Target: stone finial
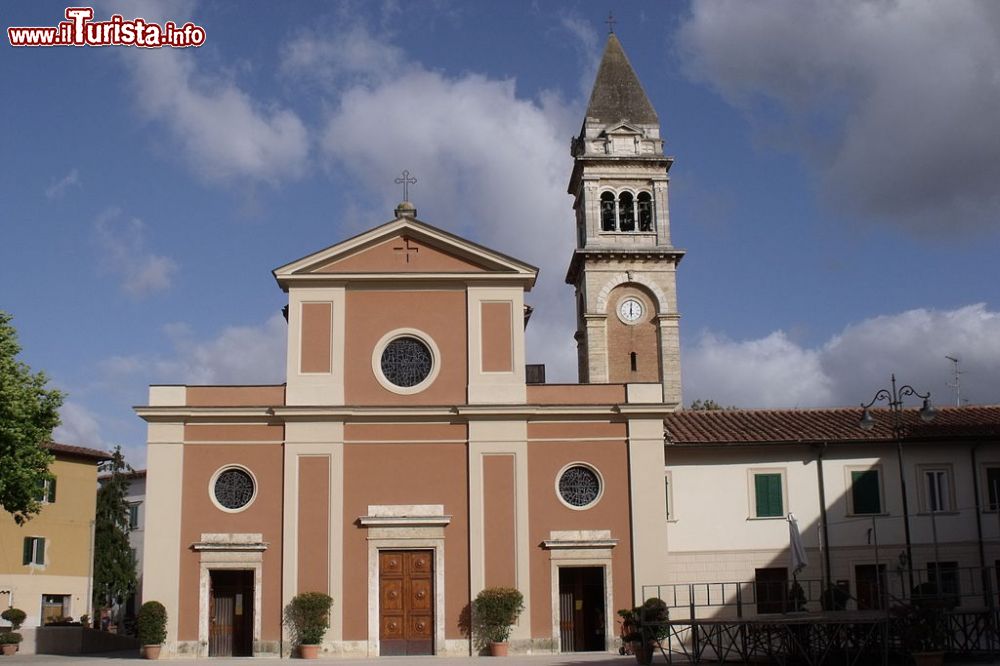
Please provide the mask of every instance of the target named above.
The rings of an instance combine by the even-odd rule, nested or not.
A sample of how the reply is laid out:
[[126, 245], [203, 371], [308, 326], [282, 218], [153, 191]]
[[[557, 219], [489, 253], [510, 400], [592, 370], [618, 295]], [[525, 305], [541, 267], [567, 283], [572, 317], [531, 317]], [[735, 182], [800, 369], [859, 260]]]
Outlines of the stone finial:
[[404, 217], [411, 218], [416, 218], [416, 207], [409, 201], [402, 201], [394, 210], [396, 218], [400, 218]]

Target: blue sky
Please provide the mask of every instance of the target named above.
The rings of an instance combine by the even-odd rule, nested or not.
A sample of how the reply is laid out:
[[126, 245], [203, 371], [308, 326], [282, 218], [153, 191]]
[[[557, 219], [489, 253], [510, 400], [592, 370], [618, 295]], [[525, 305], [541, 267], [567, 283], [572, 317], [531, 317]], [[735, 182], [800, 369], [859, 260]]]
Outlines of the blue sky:
[[[420, 180], [410, 191], [420, 218], [540, 266], [540, 282], [528, 299], [537, 308], [529, 328], [529, 361], [547, 363], [550, 379], [574, 381], [572, 291], [562, 283], [572, 247], [569, 140], [580, 125], [612, 9], [618, 34], [661, 119], [668, 152], [673, 156], [670, 209], [674, 243], [688, 252], [678, 276], [685, 402], [704, 397], [751, 408], [857, 404], [888, 383], [889, 373], [954, 404], [949, 354], [961, 359], [963, 397], [974, 403], [1000, 402], [1000, 292], [995, 257], [1000, 246], [1000, 131], [1000, 10], [991, 3], [880, 2], [438, 2], [99, 3], [94, 13], [201, 24], [208, 38], [199, 49], [58, 48], [0, 49], [3, 90], [0, 178], [0, 308], [13, 313], [26, 360], [68, 393], [59, 440], [104, 448], [120, 442], [141, 465], [145, 430], [130, 406], [144, 403], [149, 383], [281, 383], [285, 298], [269, 273], [273, 268], [388, 220], [401, 194], [392, 180], [405, 168]], [[49, 2], [11, 2], [0, 13], [2, 26], [57, 25], [66, 6]]]

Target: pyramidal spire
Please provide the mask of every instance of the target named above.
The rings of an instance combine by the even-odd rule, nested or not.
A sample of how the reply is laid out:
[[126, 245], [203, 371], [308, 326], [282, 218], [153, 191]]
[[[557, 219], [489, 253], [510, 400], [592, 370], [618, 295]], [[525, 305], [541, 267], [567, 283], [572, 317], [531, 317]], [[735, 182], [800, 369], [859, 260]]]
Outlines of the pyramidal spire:
[[603, 123], [608, 124], [624, 120], [642, 124], [658, 124], [658, 117], [624, 51], [616, 35], [612, 32], [609, 36], [597, 74], [586, 113], [587, 118], [596, 119]]

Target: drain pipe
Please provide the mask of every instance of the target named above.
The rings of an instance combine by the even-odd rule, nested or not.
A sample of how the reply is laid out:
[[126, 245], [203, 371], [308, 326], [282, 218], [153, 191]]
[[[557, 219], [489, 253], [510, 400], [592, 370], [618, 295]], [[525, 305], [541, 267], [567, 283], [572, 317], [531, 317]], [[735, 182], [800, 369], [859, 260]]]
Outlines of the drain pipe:
[[817, 462], [817, 472], [822, 531], [823, 549], [823, 556], [825, 568], [825, 586], [828, 591], [832, 586], [830, 544], [828, 526], [823, 461], [827, 446], [827, 442], [823, 441], [817, 443], [818, 447]]
[[986, 567], [982, 521], [982, 512], [978, 470], [977, 451], [980, 445], [976, 444], [971, 447], [970, 452], [972, 470], [973, 490], [975, 501], [975, 509], [977, 533], [977, 541], [978, 551], [983, 587], [984, 600], [987, 606], [991, 606], [993, 596], [989, 588], [989, 574]]

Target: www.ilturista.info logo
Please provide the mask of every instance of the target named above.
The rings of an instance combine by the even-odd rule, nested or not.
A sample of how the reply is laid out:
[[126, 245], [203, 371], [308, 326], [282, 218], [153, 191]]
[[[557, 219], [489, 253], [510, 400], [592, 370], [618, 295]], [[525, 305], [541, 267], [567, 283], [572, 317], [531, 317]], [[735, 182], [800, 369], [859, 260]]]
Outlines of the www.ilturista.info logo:
[[107, 21], [93, 21], [94, 12], [92, 7], [69, 7], [65, 9], [65, 21], [60, 21], [56, 27], [8, 27], [7, 32], [10, 44], [15, 47], [92, 46], [134, 46], [144, 48], [155, 48], [168, 47], [175, 48], [198, 47], [205, 42], [206, 32], [203, 27], [187, 22], [181, 26], [172, 21], [159, 24], [138, 17], [130, 20], [124, 19], [122, 15], [115, 14]]

